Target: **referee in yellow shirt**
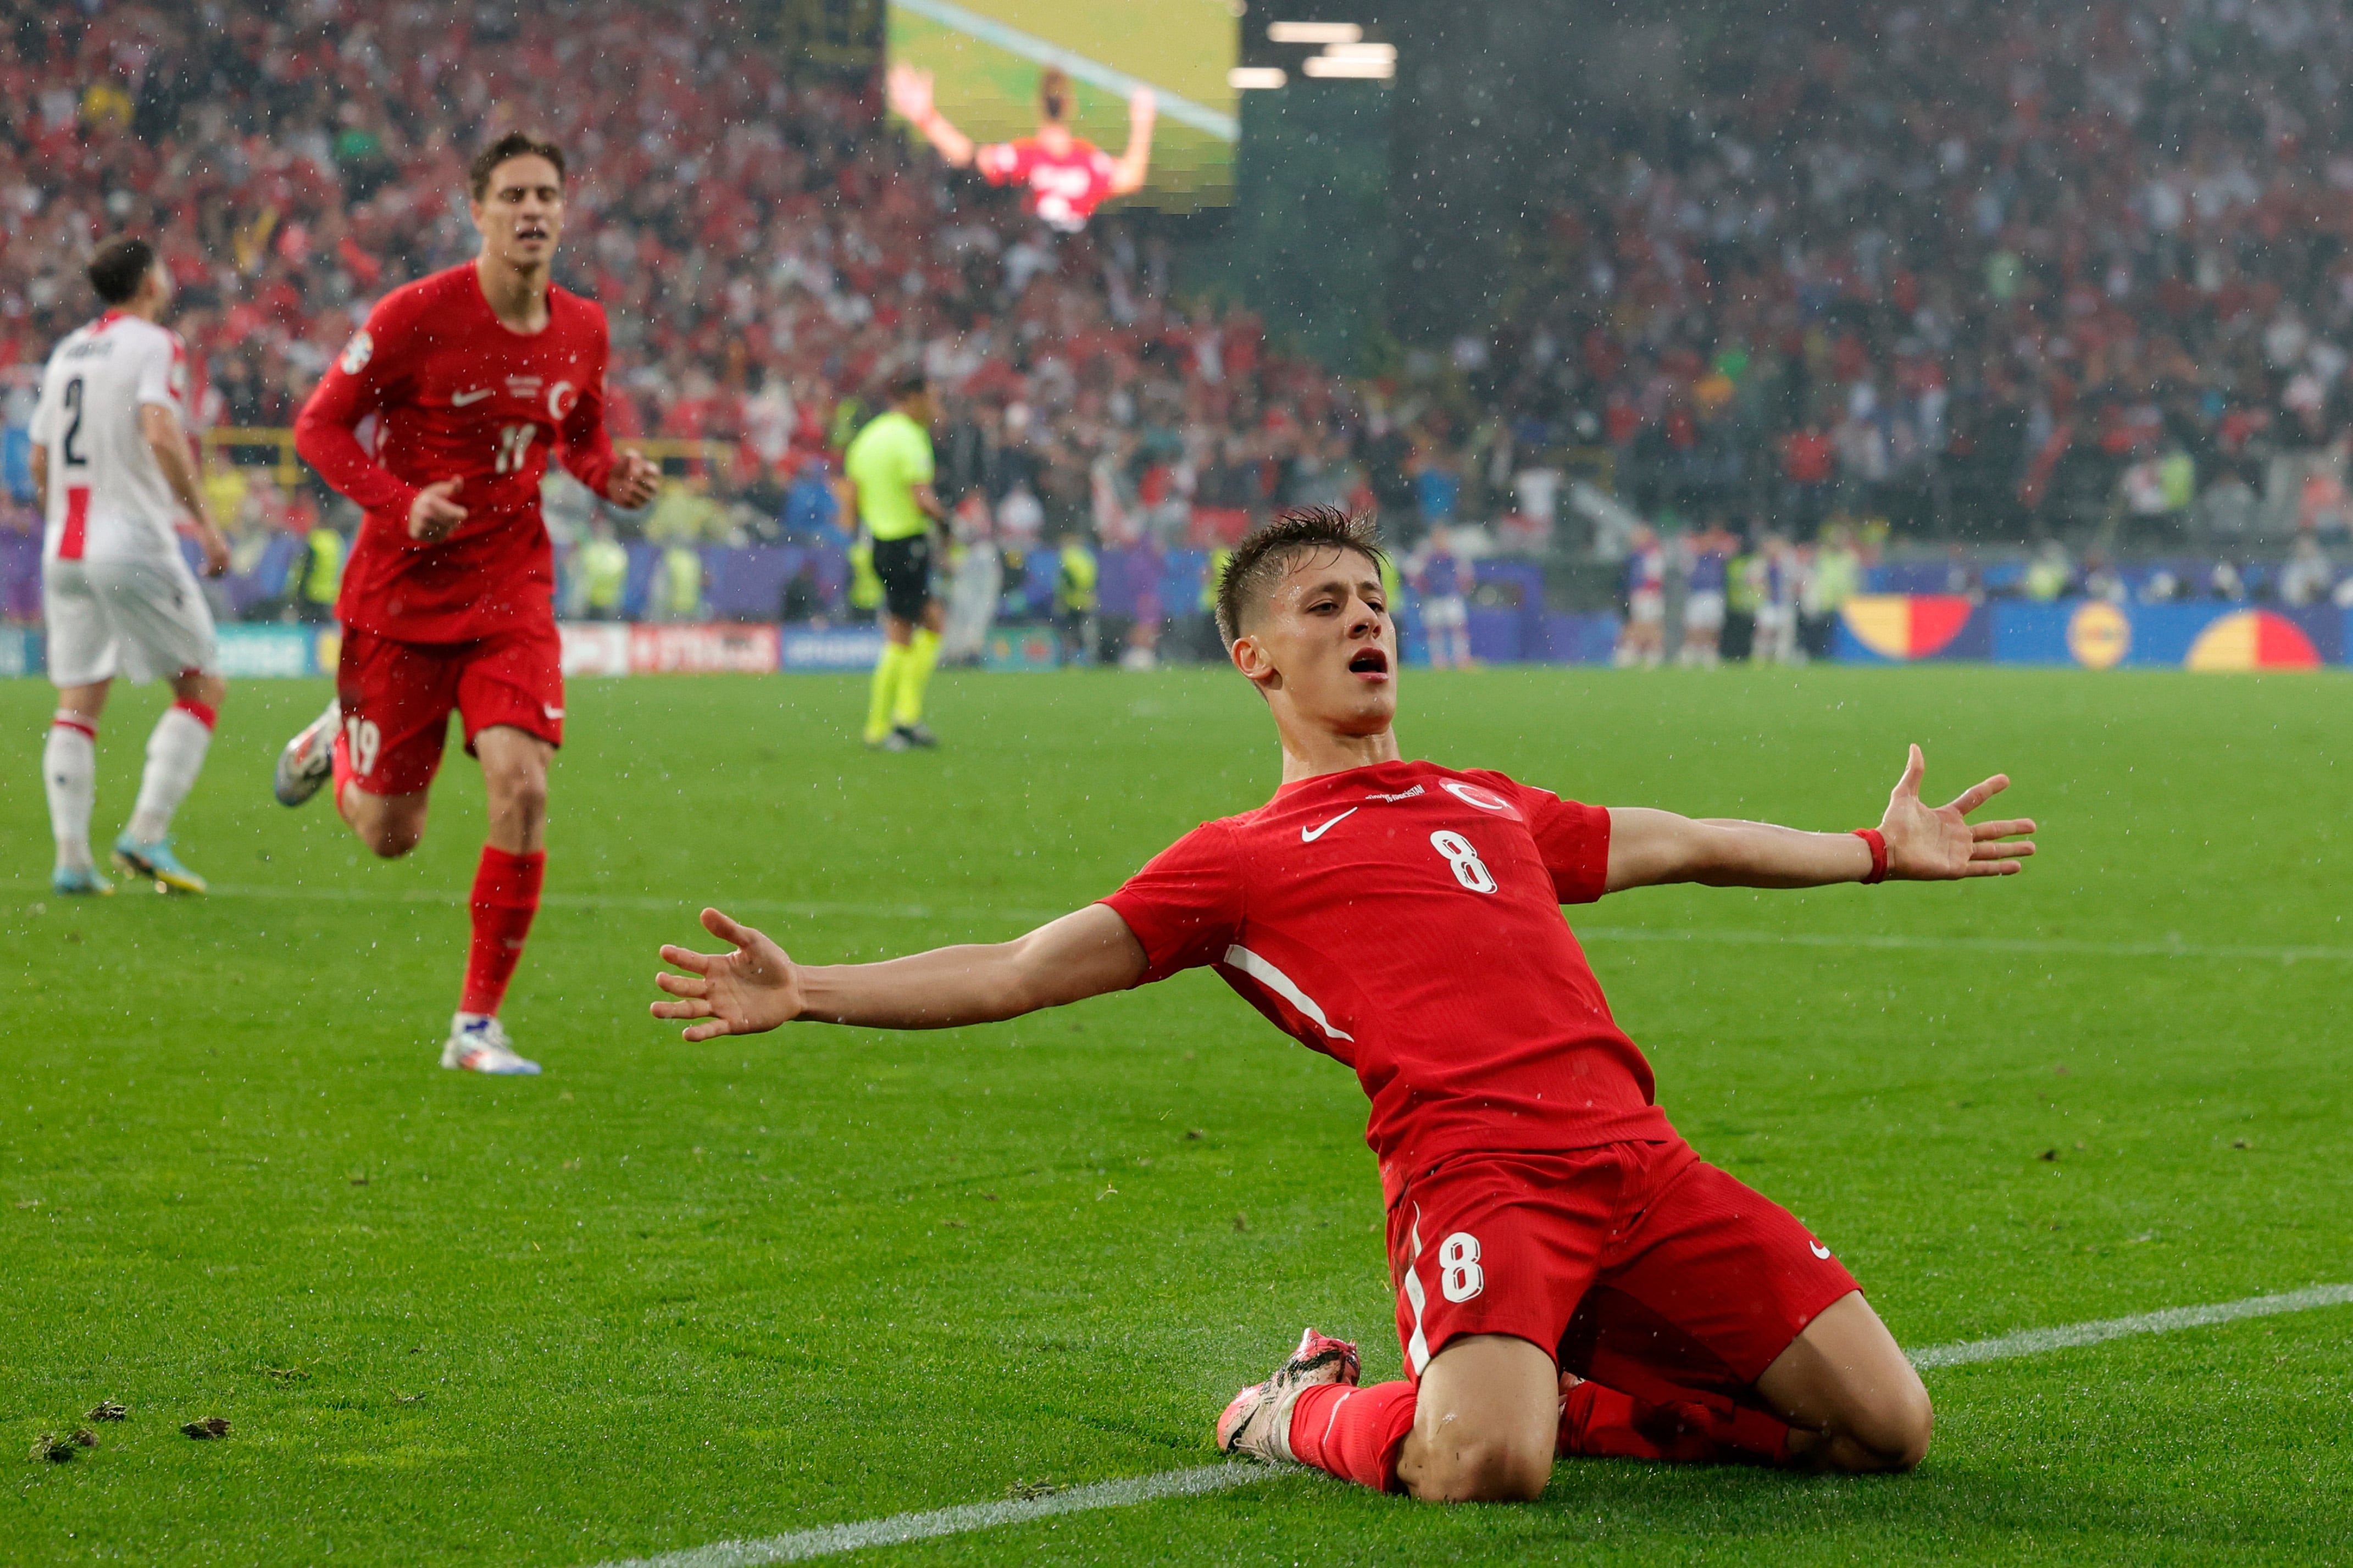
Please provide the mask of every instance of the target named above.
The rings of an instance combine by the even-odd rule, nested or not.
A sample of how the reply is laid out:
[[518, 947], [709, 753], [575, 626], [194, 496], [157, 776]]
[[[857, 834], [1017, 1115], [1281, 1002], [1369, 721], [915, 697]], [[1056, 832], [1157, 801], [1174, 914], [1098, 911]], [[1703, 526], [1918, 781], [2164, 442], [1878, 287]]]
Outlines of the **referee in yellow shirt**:
[[934, 412], [927, 379], [919, 373], [903, 376], [892, 386], [892, 408], [865, 426], [845, 449], [844, 470], [859, 520], [871, 539], [873, 570], [882, 584], [885, 642], [874, 672], [865, 741], [870, 747], [895, 752], [938, 744], [922, 719], [925, 689], [937, 659], [944, 608], [932, 592], [933, 524], [946, 514], [933, 488], [935, 463], [928, 427]]

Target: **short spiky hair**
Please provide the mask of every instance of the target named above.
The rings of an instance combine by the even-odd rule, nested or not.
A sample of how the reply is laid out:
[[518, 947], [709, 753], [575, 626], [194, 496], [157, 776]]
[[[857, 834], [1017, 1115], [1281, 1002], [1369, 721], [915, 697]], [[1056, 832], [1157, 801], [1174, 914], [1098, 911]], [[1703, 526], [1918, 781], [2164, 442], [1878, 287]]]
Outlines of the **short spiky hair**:
[[1376, 521], [1370, 513], [1350, 514], [1335, 506], [1311, 506], [1285, 510], [1243, 539], [1232, 552], [1219, 581], [1214, 614], [1222, 641], [1229, 649], [1241, 634], [1244, 611], [1266, 598], [1300, 552], [1323, 550], [1356, 551], [1381, 566], [1388, 558], [1377, 542]]
[[566, 174], [564, 153], [554, 142], [519, 130], [507, 132], [478, 152], [469, 169], [470, 192], [475, 201], [481, 202], [487, 195], [491, 176], [499, 164], [518, 157], [541, 156], [554, 165], [561, 181]]

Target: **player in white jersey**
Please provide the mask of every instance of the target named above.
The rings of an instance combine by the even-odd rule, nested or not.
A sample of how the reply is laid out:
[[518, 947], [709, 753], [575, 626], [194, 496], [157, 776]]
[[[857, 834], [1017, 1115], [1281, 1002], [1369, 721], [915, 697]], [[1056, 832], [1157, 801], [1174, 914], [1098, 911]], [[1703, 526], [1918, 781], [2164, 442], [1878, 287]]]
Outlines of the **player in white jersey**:
[[112, 678], [168, 679], [176, 699], [151, 732], [141, 788], [130, 822], [112, 847], [116, 865], [167, 891], [203, 892], [206, 884], [175, 857], [170, 821], [200, 771], [226, 687], [217, 672], [213, 624], [199, 586], [180, 552], [175, 527], [183, 516], [193, 523], [209, 576], [227, 570], [228, 545], [208, 516], [181, 415], [187, 384], [185, 347], [157, 321], [170, 303], [170, 279], [145, 241], [121, 236], [98, 247], [88, 271], [106, 311], [63, 340], [47, 365], [31, 431], [33, 476], [46, 515], [42, 584], [49, 676], [60, 693], [43, 762], [57, 850], [52, 887], [59, 895], [112, 893], [112, 884], [93, 866], [88, 834], [95, 798], [95, 738]]

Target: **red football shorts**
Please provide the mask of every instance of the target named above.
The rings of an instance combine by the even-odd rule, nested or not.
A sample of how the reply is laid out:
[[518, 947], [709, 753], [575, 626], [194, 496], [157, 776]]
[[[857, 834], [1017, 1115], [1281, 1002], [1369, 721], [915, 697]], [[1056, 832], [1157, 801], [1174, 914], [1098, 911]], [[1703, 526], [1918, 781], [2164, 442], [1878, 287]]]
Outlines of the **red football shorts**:
[[412, 644], [347, 627], [342, 645], [337, 678], [348, 756], [360, 789], [381, 797], [426, 790], [438, 770], [452, 710], [462, 717], [466, 751], [472, 753], [476, 736], [484, 729], [507, 725], [560, 746], [565, 700], [559, 635], [552, 625], [459, 644]]
[[1656, 1404], [1708, 1394], [1737, 1400], [1818, 1313], [1859, 1286], [1795, 1217], [1675, 1142], [1628, 1142], [1548, 1155], [1453, 1155], [1408, 1181], [1388, 1209], [1388, 1243], [1409, 1372], [1414, 1379], [1456, 1335], [1511, 1334], [1550, 1351], [1563, 1369]]

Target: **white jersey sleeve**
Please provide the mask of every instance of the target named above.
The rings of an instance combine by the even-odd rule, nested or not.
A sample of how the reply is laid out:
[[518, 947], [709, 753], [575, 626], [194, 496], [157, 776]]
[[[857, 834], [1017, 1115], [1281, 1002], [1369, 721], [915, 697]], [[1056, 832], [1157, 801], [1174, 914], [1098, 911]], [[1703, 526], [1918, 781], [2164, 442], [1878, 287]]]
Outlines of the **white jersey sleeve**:
[[45, 558], [69, 560], [157, 560], [179, 555], [174, 526], [182, 511], [143, 434], [141, 409], [150, 404], [182, 412], [186, 382], [185, 355], [175, 334], [141, 318], [111, 313], [68, 336], [47, 366], [30, 437], [47, 451], [48, 488]]

